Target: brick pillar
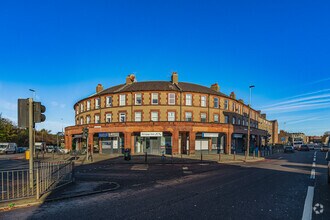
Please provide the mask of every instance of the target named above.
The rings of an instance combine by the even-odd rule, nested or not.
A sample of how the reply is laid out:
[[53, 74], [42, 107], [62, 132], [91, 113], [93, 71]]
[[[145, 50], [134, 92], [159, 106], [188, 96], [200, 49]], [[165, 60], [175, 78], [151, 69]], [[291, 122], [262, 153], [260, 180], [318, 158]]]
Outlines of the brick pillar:
[[99, 138], [98, 144], [99, 146], [99, 153], [102, 154], [102, 138]]
[[172, 154], [179, 154], [179, 133], [178, 131], [174, 131], [173, 133], [172, 131]]
[[231, 153], [231, 147], [232, 137], [232, 133], [230, 132], [229, 131], [226, 135], [226, 145], [224, 151], [225, 149], [225, 154], [226, 154], [230, 155]]
[[130, 132], [125, 132], [124, 135], [124, 148], [127, 149], [125, 148], [130, 148], [132, 151], [132, 147], [131, 143], [132, 145], [131, 141], [132, 143], [131, 139], [132, 133]]
[[195, 142], [196, 132], [189, 132], [189, 154], [195, 154]]
[[135, 153], [135, 140], [134, 142], [135, 137], [131, 132], [131, 154], [134, 155]]
[[94, 148], [93, 143], [94, 133], [88, 133], [88, 137], [87, 144], [88, 142], [87, 147], [88, 150], [90, 146], [91, 152], [91, 154], [93, 154], [93, 150]]
[[72, 135], [70, 134], [66, 134], [65, 137], [65, 148], [71, 150], [72, 150]]

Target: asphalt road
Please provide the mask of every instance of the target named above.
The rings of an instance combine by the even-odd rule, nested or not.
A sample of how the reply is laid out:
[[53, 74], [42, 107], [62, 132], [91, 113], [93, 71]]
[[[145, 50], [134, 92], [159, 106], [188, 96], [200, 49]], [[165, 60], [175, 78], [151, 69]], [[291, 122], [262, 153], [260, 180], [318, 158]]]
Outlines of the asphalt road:
[[[308, 152], [297, 152], [293, 154], [277, 154], [263, 162], [234, 164], [229, 165], [217, 164], [155, 165], [109, 165], [102, 163], [79, 167], [77, 171], [77, 178], [84, 180], [105, 180], [118, 182], [121, 186], [119, 190], [112, 192], [62, 201], [47, 203], [37, 206], [0, 213], [0, 219], [302, 219], [302, 216], [307, 214], [308, 219], [330, 219], [330, 188], [326, 180], [326, 168], [325, 153], [317, 152], [314, 159], [314, 151]], [[313, 189], [314, 195], [308, 206], [307, 192], [309, 188]], [[315, 180], [311, 176], [311, 169], [315, 169]], [[316, 206], [317, 215], [311, 208], [317, 204], [323, 204]]]

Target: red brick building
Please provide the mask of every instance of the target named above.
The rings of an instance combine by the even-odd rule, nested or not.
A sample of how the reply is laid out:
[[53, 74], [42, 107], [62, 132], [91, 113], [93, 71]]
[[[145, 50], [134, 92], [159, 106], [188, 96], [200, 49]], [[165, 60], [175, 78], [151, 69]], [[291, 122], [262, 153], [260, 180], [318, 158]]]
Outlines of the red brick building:
[[[198, 151], [209, 153], [217, 153], [221, 152], [230, 154], [233, 148], [238, 152], [244, 151], [247, 141], [247, 133], [249, 106], [244, 104], [243, 100], [237, 100], [233, 92], [228, 96], [220, 92], [219, 84], [213, 84], [210, 88], [195, 84], [178, 81], [178, 74], [173, 72], [171, 81], [159, 81], [135, 82], [135, 75], [129, 75], [126, 79], [126, 83], [105, 89], [100, 83], [96, 88], [96, 93], [77, 102], [74, 106], [76, 125], [65, 128], [65, 144], [68, 149], [80, 149], [86, 146], [86, 142], [102, 153], [121, 153], [123, 148], [130, 148], [133, 155], [147, 152], [153, 154], [193, 154]], [[271, 139], [274, 144], [277, 137], [277, 121], [268, 121], [265, 115], [251, 108], [251, 148], [265, 143]], [[85, 127], [89, 128], [87, 141], [82, 138], [82, 134]]]

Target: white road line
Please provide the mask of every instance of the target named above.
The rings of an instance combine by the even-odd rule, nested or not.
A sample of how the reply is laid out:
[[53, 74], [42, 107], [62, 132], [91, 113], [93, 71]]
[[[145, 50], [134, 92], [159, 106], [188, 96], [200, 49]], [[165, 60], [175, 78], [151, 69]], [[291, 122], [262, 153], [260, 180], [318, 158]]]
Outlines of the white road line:
[[316, 160], [315, 156], [313, 159], [314, 163]]
[[183, 170], [188, 170], [188, 167], [182, 167]]
[[314, 155], [315, 157], [317, 152], [315, 150]]
[[316, 163], [315, 165], [315, 162], [313, 162], [312, 167], [315, 167]]
[[312, 210], [313, 210], [312, 208], [314, 192], [314, 187], [312, 186], [308, 186], [307, 194], [306, 197], [304, 207], [303, 213], [302, 220], [311, 220], [312, 218]]
[[312, 169], [311, 172], [311, 176], [310, 177], [311, 179], [315, 179], [315, 169]]

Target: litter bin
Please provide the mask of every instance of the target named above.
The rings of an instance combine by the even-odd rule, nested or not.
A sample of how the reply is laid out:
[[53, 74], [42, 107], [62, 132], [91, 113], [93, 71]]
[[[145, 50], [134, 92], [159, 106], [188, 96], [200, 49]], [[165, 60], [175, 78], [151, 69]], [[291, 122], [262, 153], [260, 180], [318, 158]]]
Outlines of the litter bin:
[[129, 148], [126, 148], [124, 151], [124, 159], [127, 160], [131, 160], [131, 153]]
[[31, 151], [27, 150], [25, 152], [25, 159], [28, 160], [30, 159], [30, 152]]

